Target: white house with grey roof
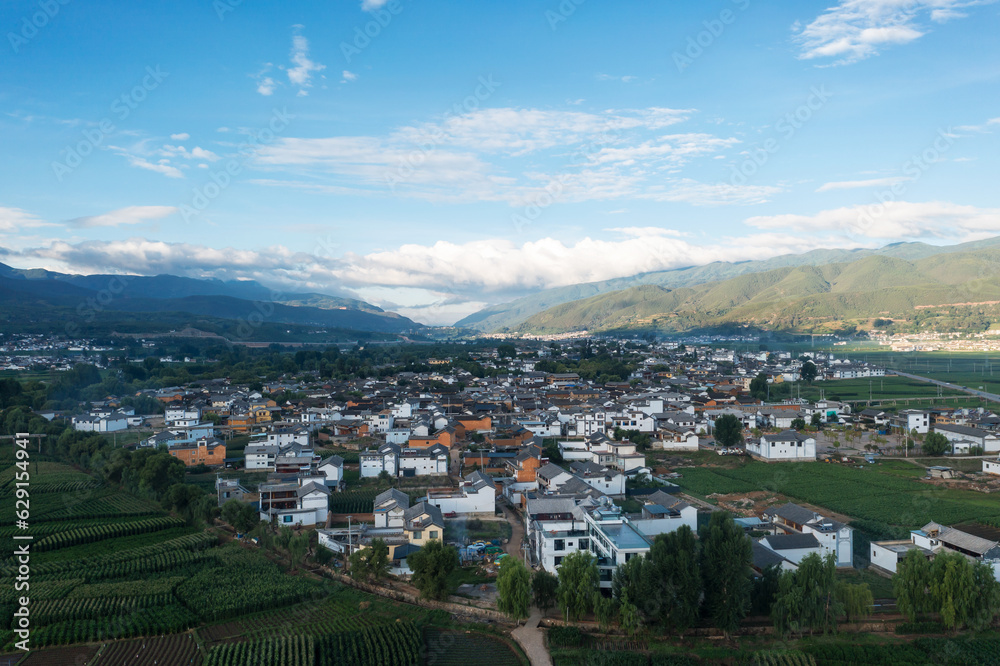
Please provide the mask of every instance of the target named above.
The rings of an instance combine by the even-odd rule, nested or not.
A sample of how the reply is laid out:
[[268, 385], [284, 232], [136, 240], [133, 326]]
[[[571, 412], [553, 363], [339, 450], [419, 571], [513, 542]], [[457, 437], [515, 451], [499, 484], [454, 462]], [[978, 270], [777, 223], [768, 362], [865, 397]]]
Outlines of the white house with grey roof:
[[944, 436], [952, 445], [954, 453], [968, 453], [971, 446], [981, 447], [985, 453], [1000, 453], [1000, 435], [983, 429], [958, 425], [935, 425], [934, 431]]
[[1000, 581], [1000, 529], [976, 524], [951, 527], [931, 522], [917, 530], [910, 531], [910, 541], [876, 542], [872, 544], [872, 563], [889, 572], [896, 573], [898, 562], [904, 558], [909, 550], [918, 550], [930, 559], [943, 552], [958, 552], [975, 561], [981, 561], [991, 566], [996, 580]]
[[456, 490], [429, 490], [427, 496], [427, 503], [439, 508], [444, 515], [455, 513], [462, 516], [483, 515], [493, 516], [495, 512], [496, 486], [490, 477], [480, 471], [474, 471], [465, 477]]
[[780, 433], [762, 435], [757, 442], [748, 442], [746, 446], [747, 452], [756, 457], [766, 461], [816, 461], [816, 440], [793, 430], [786, 430]]
[[853, 528], [793, 503], [787, 503], [779, 507], [770, 509], [763, 513], [763, 518], [771, 522], [777, 533], [785, 535], [812, 535], [822, 550], [822, 554], [833, 553], [838, 567], [853, 567]]

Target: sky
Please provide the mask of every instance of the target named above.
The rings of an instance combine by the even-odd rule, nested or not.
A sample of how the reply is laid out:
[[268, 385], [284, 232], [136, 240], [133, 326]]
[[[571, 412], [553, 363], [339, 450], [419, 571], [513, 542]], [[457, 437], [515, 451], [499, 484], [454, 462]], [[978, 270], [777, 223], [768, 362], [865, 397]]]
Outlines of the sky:
[[715, 0], [695, 2], [560, 0], [449, 3], [437, 0], [150, 0], [140, 3], [70, 0], [3, 0], [0, 11], [0, 263], [78, 273], [169, 274], [226, 279], [255, 279], [282, 293], [312, 291], [356, 297], [428, 324], [451, 324], [465, 315], [540, 289], [707, 263], [758, 259], [828, 247], [876, 247], [901, 240], [949, 244], [1000, 235], [1000, 203], [996, 181], [1000, 156], [1000, 4], [995, 0]]

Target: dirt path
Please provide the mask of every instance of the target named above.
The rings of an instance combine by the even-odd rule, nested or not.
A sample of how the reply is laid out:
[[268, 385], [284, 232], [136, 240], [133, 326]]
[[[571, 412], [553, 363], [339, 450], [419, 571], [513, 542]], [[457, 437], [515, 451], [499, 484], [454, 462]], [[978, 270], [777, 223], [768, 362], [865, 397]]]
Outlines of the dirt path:
[[511, 635], [522, 647], [529, 659], [532, 666], [552, 666], [552, 661], [544, 643], [544, 633], [538, 628], [542, 615], [538, 608], [533, 607], [531, 614], [525, 625], [512, 630]]
[[522, 544], [525, 534], [524, 526], [517, 514], [506, 504], [501, 504], [504, 515], [511, 527], [512, 531], [511, 537], [504, 546], [504, 550], [506, 554], [520, 559], [522, 556]]

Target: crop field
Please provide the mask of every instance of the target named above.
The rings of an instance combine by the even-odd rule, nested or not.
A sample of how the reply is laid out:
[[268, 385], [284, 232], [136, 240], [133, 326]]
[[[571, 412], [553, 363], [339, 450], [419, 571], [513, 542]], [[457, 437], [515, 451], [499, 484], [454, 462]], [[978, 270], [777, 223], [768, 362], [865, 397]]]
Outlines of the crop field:
[[1000, 504], [995, 498], [973, 491], [939, 488], [900, 474], [897, 465], [889, 466], [884, 472], [877, 466], [852, 467], [814, 462], [770, 464], [757, 461], [749, 461], [735, 468], [709, 467], [681, 469], [682, 477], [674, 481], [683, 488], [703, 497], [713, 493], [743, 493], [760, 490], [773, 492], [855, 518], [871, 520], [908, 529], [917, 528], [933, 520], [947, 525], [976, 520], [995, 520], [1000, 518]]
[[479, 633], [470, 632], [443, 631], [429, 628], [425, 634], [427, 657], [426, 662], [438, 666], [464, 666], [468, 664], [488, 660], [489, 666], [520, 666], [527, 663], [518, 652], [500, 638]]
[[[803, 399], [818, 400], [823, 395], [827, 398], [834, 398], [842, 400], [879, 400], [893, 398], [928, 398], [938, 396], [938, 386], [905, 377], [888, 376], [883, 378], [827, 380], [816, 382], [811, 385], [803, 385], [798, 388], [793, 388], [793, 393], [797, 397], [800, 391]], [[941, 388], [941, 396], [963, 396], [961, 391]]]
[[194, 638], [190, 633], [169, 636], [115, 642], [109, 645], [100, 655], [99, 659], [95, 662], [96, 666], [131, 666], [135, 664], [189, 664], [197, 666], [203, 662]]
[[[371, 513], [373, 509], [374, 499], [380, 493], [387, 489], [385, 488], [368, 487], [349, 490], [343, 492], [330, 494], [330, 513]], [[420, 492], [409, 492], [411, 500], [424, 494]]]

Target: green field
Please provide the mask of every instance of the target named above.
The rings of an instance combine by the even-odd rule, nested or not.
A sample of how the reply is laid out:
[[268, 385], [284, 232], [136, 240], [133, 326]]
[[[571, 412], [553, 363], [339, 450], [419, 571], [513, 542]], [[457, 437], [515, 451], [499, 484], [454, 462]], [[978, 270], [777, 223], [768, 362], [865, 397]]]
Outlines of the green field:
[[750, 460], [734, 468], [704, 467], [681, 469], [682, 478], [674, 481], [687, 491], [702, 497], [714, 493], [743, 493], [762, 490], [784, 495], [792, 500], [811, 504], [857, 519], [869, 520], [904, 529], [918, 528], [933, 520], [947, 525], [976, 520], [993, 522], [1000, 519], [1000, 503], [992, 496], [973, 491], [941, 488], [917, 481], [905, 467], [906, 462], [895, 462], [861, 468], [815, 462], [771, 464]]
[[910, 373], [977, 389], [983, 385], [988, 392], [1000, 393], [1000, 353], [956, 352], [871, 352], [854, 353], [849, 356], [855, 360], [867, 361], [891, 369], [897, 369]]
[[[800, 393], [802, 398], [814, 401], [823, 397], [842, 400], [882, 400], [892, 398], [921, 398], [938, 396], [938, 386], [899, 376], [888, 376], [883, 378], [830, 380], [819, 381], [809, 385], [802, 384], [800, 388], [792, 388], [792, 395], [798, 397]], [[941, 396], [961, 396], [962, 392], [957, 390], [941, 389]]]

